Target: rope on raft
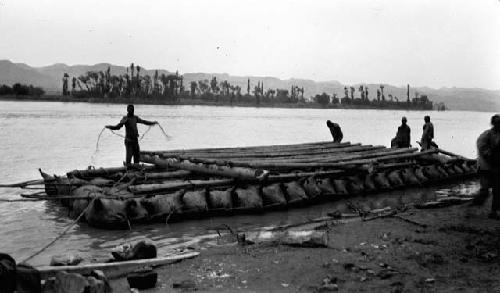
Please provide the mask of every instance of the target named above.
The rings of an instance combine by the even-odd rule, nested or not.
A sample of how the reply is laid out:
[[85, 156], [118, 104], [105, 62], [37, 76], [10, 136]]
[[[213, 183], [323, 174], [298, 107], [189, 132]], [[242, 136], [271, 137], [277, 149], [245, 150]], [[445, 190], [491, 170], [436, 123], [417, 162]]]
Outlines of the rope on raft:
[[[149, 125], [146, 131], [140, 136], [139, 141], [140, 142], [151, 129], [152, 128], [156, 125], [159, 127], [167, 141], [171, 140], [172, 138], [171, 136], [167, 134], [163, 127], [158, 123], [159, 124]], [[125, 139], [125, 136], [110, 129], [111, 133], [112, 133], [115, 135]], [[103, 128], [98, 138], [98, 143], [99, 141], [100, 135], [101, 135], [105, 128]], [[97, 147], [99, 145], [96, 145], [96, 149]]]
[[[159, 124], [149, 125], [147, 129], [140, 137], [138, 141], [142, 141], [147, 133], [156, 125], [159, 127], [167, 141], [171, 141], [172, 137], [168, 135], [162, 126], [158, 123]], [[90, 164], [91, 166], [95, 165], [95, 160], [97, 155], [99, 151], [99, 144], [101, 137], [103, 133], [107, 128], [103, 127], [98, 136], [96, 143], [96, 148], [94, 152], [91, 157], [91, 161]], [[125, 136], [110, 129], [109, 129], [111, 133], [124, 139], [125, 139]]]

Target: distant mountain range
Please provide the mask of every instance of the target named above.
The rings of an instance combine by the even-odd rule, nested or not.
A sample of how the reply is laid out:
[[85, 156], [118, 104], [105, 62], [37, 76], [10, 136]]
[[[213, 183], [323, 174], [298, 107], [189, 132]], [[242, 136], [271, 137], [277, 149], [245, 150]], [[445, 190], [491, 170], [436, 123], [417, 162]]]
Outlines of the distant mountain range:
[[[92, 65], [69, 65], [58, 63], [53, 65], [41, 67], [33, 67], [23, 63], [14, 63], [8, 60], [0, 60], [0, 84], [10, 85], [17, 83], [30, 84], [44, 88], [48, 94], [56, 94], [62, 92], [62, 78], [64, 73], [77, 77], [89, 71], [105, 71], [109, 65], [112, 74], [122, 74], [126, 72], [127, 67], [103, 63]], [[189, 88], [189, 82], [207, 79], [209, 80], [215, 76], [219, 82], [225, 80], [234, 85], [239, 85], [242, 89], [242, 93], [246, 93], [247, 87], [247, 80], [250, 79], [252, 89], [259, 81], [264, 83], [264, 89], [272, 88], [289, 89], [294, 85], [304, 88], [304, 96], [309, 97], [325, 92], [331, 96], [335, 92], [339, 98], [344, 96], [344, 84], [337, 81], [324, 81], [320, 82], [304, 79], [291, 79], [283, 80], [273, 77], [245, 76], [234, 76], [224, 73], [183, 73], [186, 88]], [[410, 98], [414, 97], [416, 92], [427, 95], [434, 103], [441, 102], [446, 104], [447, 108], [457, 110], [485, 111], [489, 112], [500, 111], [500, 90], [489, 90], [477, 88], [445, 88], [435, 89], [426, 87], [414, 88], [410, 87]], [[406, 87], [398, 87], [385, 84], [384, 92], [386, 97], [390, 94], [396, 97], [401, 101], [406, 99]], [[376, 98], [376, 91], [380, 84], [362, 84], [368, 86], [370, 99]], [[153, 76], [155, 70], [142, 69], [140, 74], [148, 74]], [[356, 88], [355, 96], [360, 95], [357, 91], [360, 84], [348, 85]], [[158, 74], [168, 74], [172, 72], [161, 69]]]

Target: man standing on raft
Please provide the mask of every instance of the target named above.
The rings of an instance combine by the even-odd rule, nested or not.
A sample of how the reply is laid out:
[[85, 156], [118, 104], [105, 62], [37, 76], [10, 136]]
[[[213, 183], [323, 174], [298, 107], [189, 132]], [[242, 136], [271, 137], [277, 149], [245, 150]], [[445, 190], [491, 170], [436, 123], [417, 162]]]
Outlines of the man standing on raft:
[[125, 125], [125, 142], [124, 140], [126, 151], [126, 165], [130, 165], [132, 157], [134, 158], [134, 163], [139, 163], [140, 155], [140, 150], [138, 138], [139, 136], [137, 127], [137, 123], [141, 123], [147, 125], [154, 125], [159, 123], [156, 121], [151, 122], [151, 121], [144, 120], [134, 115], [134, 105], [127, 105], [127, 115], [123, 117], [121, 121], [115, 126], [111, 125], [106, 125], [105, 127], [111, 130], [118, 130]]
[[430, 121], [430, 116], [425, 116], [424, 119], [423, 133], [422, 136], [420, 143], [422, 151], [431, 149], [432, 147], [437, 148], [437, 145], [433, 142], [434, 134], [434, 127], [432, 123]]

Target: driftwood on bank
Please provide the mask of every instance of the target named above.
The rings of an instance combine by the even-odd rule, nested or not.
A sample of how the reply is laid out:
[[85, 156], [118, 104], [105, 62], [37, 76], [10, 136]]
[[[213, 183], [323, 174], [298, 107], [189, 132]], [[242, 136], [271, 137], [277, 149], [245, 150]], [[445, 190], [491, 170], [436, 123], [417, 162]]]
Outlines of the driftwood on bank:
[[171, 264], [186, 259], [193, 258], [199, 255], [199, 252], [186, 252], [164, 257], [160, 257], [152, 259], [143, 259], [119, 262], [103, 263], [93, 263], [74, 266], [40, 266], [35, 268], [40, 272], [42, 280], [49, 278], [60, 272], [65, 271], [69, 273], [76, 273], [86, 275], [90, 274], [94, 270], [102, 270], [108, 278], [113, 278], [139, 270], [146, 267], [156, 267]]
[[307, 230], [303, 231], [299, 230], [287, 230], [285, 231], [268, 231], [248, 232], [239, 237], [245, 244], [268, 243], [266, 242], [299, 247], [328, 247], [328, 232], [324, 230]]

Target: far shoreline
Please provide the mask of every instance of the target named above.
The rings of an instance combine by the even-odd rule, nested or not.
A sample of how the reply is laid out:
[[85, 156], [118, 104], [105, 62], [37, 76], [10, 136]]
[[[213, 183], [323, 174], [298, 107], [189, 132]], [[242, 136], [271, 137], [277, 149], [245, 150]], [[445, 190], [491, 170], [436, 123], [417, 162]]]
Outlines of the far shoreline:
[[260, 104], [252, 103], [236, 102], [230, 103], [223, 101], [209, 101], [196, 98], [188, 98], [182, 97], [177, 101], [168, 101], [157, 98], [127, 97], [111, 98], [80, 97], [56, 95], [30, 96], [23, 96], [7, 95], [5, 96], [0, 96], [0, 101], [29, 102], [57, 102], [101, 104], [125, 104], [148, 105], [194, 106], [236, 107], [271, 108], [294, 109], [324, 109], [369, 110], [391, 110], [414, 111], [438, 111], [434, 109], [430, 110], [424, 109], [391, 106], [387, 107], [382, 107], [374, 105], [344, 105], [338, 104], [322, 105], [315, 102], [295, 103], [265, 103], [261, 102]]

